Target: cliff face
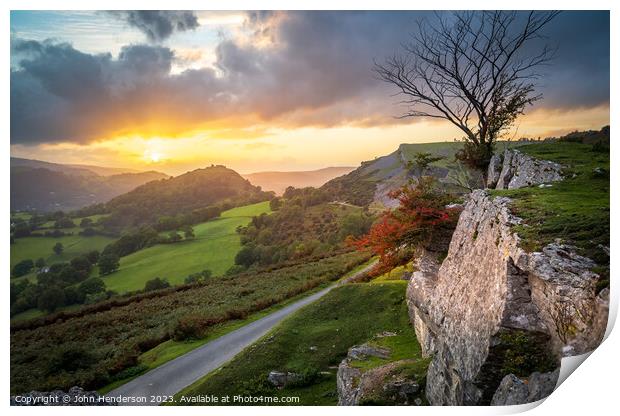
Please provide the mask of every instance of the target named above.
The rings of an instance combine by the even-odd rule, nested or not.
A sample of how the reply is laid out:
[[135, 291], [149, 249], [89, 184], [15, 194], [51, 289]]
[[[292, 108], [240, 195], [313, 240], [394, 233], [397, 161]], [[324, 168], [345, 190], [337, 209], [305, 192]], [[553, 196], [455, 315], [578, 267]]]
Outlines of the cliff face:
[[[591, 270], [595, 266], [592, 261], [577, 254], [575, 248], [557, 242], [547, 245], [541, 252], [529, 253], [521, 249], [519, 236], [512, 231], [512, 226], [522, 222], [510, 213], [510, 199], [490, 196], [485, 190], [477, 190], [470, 195], [452, 238], [447, 257], [440, 265], [429, 253], [418, 259], [418, 269], [409, 283], [407, 294], [410, 316], [424, 355], [433, 357], [427, 375], [426, 394], [430, 404], [437, 405], [513, 404], [537, 400], [549, 394], [555, 385], [561, 356], [580, 354], [594, 349], [602, 340], [607, 322], [608, 290], [596, 294], [597, 275]], [[499, 172], [495, 186], [516, 188], [560, 179], [560, 166], [551, 162], [538, 161], [514, 151], [508, 151], [492, 172]], [[537, 379], [537, 391], [529, 391], [514, 380]]]

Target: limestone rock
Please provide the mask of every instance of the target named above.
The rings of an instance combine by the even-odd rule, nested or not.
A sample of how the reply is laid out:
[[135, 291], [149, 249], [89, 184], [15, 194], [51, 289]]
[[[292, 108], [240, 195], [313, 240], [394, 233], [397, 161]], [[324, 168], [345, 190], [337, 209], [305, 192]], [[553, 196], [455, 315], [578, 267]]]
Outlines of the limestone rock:
[[273, 370], [269, 374], [267, 380], [274, 386], [278, 388], [283, 388], [288, 384], [297, 382], [301, 380], [302, 376], [296, 373], [290, 372], [286, 372]]
[[559, 375], [559, 369], [552, 372], [542, 374], [537, 372], [531, 374], [529, 379], [523, 380], [512, 374], [505, 376], [502, 380], [492, 399], [491, 405], [499, 406], [506, 405], [517, 405], [529, 403], [541, 400], [547, 397], [554, 391]]
[[338, 405], [341, 406], [350, 406], [359, 404], [360, 388], [360, 379], [363, 372], [358, 368], [351, 366], [349, 360], [345, 359], [340, 364], [338, 368], [337, 375]]
[[405, 377], [399, 370], [404, 366], [410, 365], [410, 360], [403, 360], [394, 362], [364, 371], [354, 366], [355, 359], [345, 358], [338, 367], [337, 380], [338, 398], [339, 396], [338, 406], [351, 406], [365, 404], [423, 405], [424, 392], [421, 388], [419, 380]]
[[572, 247], [553, 242], [538, 253], [526, 253], [520, 246], [520, 239], [510, 228], [522, 221], [510, 213], [510, 199], [500, 197], [492, 198], [484, 190], [477, 190], [470, 195], [452, 237], [447, 257], [440, 266], [434, 254], [427, 252], [418, 259], [414, 275], [408, 284], [407, 299], [410, 317], [425, 356], [433, 357], [427, 373], [426, 396], [432, 405], [472, 405], [489, 403], [505, 375], [512, 373], [550, 372], [559, 366], [559, 359], [562, 355], [581, 354], [592, 350], [599, 344], [604, 334], [607, 320], [606, 291], [596, 294], [597, 275], [592, 272], [593, 262], [577, 254]]
[[362, 344], [362, 345], [351, 347], [348, 352], [348, 357], [352, 359], [359, 360], [363, 360], [371, 356], [379, 358], [385, 359], [389, 358], [390, 352], [388, 349], [375, 347], [367, 344]]
[[503, 159], [501, 154], [494, 154], [491, 158], [488, 168], [487, 173], [487, 188], [495, 188], [499, 179], [502, 168], [502, 159]]
[[504, 377], [495, 393], [491, 402], [491, 405], [497, 406], [510, 405], [515, 405], [527, 403], [527, 399], [529, 394], [529, 390], [527, 384], [522, 380], [513, 374], [509, 374]]
[[[347, 406], [365, 404], [385, 404], [420, 405], [424, 403], [424, 392], [420, 385], [420, 381], [408, 372], [403, 370], [412, 364], [415, 360], [401, 360], [392, 362], [369, 369], [358, 368], [354, 363], [368, 359], [371, 356], [387, 359], [391, 353], [388, 349], [374, 347], [366, 344], [349, 348], [347, 356], [339, 365], [337, 375], [338, 405]], [[375, 338], [395, 336], [397, 334], [387, 331], [376, 335]]]
[[562, 180], [561, 169], [561, 165], [550, 161], [535, 159], [516, 150], [507, 149], [501, 156], [497, 154], [492, 157], [487, 172], [487, 187], [498, 189], [514, 189]]

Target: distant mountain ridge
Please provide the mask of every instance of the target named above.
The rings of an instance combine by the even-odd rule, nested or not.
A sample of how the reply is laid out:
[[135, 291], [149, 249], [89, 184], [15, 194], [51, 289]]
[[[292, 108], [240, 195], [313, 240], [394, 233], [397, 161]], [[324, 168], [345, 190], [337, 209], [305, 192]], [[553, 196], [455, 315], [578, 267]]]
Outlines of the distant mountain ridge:
[[143, 173], [143, 171], [127, 168], [119, 168], [107, 167], [83, 164], [65, 164], [43, 161], [34, 159], [30, 159], [11, 157], [11, 167], [41, 168], [73, 175], [90, 176], [94, 175], [101, 176], [109, 176], [127, 173]]
[[272, 171], [258, 172], [241, 175], [255, 185], [261, 186], [264, 190], [277, 192], [276, 194], [281, 195], [289, 185], [297, 188], [310, 187], [319, 187], [334, 178], [347, 174], [357, 168], [354, 167], [327, 167], [322, 169], [307, 171]]
[[85, 165], [66, 165], [36, 160], [17, 158], [11, 157], [11, 210], [34, 210], [44, 212], [63, 210], [67, 211], [110, 200], [114, 197], [127, 192], [150, 181], [168, 178], [166, 174], [154, 171], [142, 172], [125, 169], [110, 168]]

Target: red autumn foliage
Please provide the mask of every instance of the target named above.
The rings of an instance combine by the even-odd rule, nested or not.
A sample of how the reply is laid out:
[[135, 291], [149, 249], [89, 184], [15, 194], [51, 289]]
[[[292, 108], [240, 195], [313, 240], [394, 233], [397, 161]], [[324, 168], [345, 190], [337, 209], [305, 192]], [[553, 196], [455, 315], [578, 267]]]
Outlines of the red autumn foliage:
[[432, 177], [422, 177], [415, 185], [407, 185], [390, 193], [390, 197], [399, 200], [400, 206], [394, 210], [384, 212], [379, 220], [372, 227], [368, 234], [356, 240], [352, 240], [351, 244], [360, 250], [370, 249], [374, 254], [379, 256], [379, 263], [374, 273], [382, 273], [408, 261], [416, 248], [428, 245], [435, 237], [445, 235], [446, 230], [450, 231], [454, 228], [458, 215], [458, 210], [445, 207], [453, 198], [448, 194], [438, 188], [435, 181]]

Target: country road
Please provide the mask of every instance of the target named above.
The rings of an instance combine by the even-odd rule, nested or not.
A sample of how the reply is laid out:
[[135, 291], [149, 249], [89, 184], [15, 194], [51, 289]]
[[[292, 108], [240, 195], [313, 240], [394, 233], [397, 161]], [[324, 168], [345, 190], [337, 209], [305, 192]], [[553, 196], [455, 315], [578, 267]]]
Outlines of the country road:
[[113, 397], [121, 396], [145, 398], [146, 403], [134, 403], [138, 405], [156, 405], [160, 404], [160, 399], [152, 399], [152, 396], [172, 396], [230, 360], [243, 350], [266, 334], [285, 318], [298, 310], [322, 297], [334, 288], [348, 282], [370, 270], [376, 264], [373, 262], [351, 276], [251, 323], [207, 343], [136, 378], [114, 390], [110, 391], [106, 396]]

